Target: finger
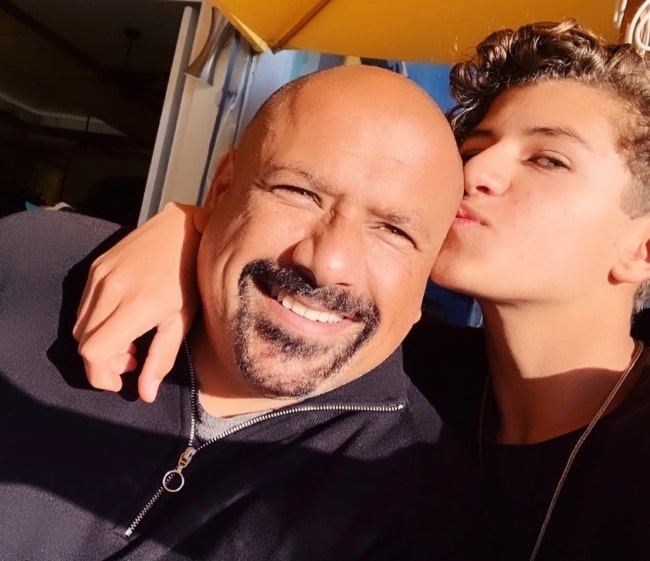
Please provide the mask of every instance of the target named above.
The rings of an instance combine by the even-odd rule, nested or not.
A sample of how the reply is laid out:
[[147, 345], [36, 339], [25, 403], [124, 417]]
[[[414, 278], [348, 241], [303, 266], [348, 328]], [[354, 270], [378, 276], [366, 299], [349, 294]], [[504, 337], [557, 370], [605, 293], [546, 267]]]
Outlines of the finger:
[[97, 306], [98, 295], [98, 291], [94, 290], [94, 284], [89, 279], [86, 283], [77, 311], [76, 321], [73, 327], [73, 336], [78, 342], [85, 335], [83, 334], [90, 330], [88, 328], [90, 312]]
[[137, 361], [133, 353], [122, 353], [104, 361], [100, 364], [94, 363], [84, 362], [89, 382], [92, 386], [98, 389], [117, 392], [121, 390], [122, 386], [122, 381], [121, 374], [134, 370], [137, 366]]
[[172, 369], [186, 332], [185, 323], [179, 317], [159, 328], [150, 345], [147, 356], [140, 375], [138, 384], [139, 394], [142, 400], [150, 403], [155, 400], [159, 386], [162, 380]]
[[93, 331], [83, 334], [79, 342], [78, 351], [83, 359], [87, 377], [92, 386], [101, 389], [112, 389], [121, 387], [120, 375], [132, 370], [137, 366], [134, 341], [150, 328], [147, 324], [143, 325], [133, 321], [133, 316], [121, 306], [108, 318]]
[[89, 303], [97, 297], [97, 293], [102, 291], [104, 287], [106, 278], [110, 270], [103, 264], [106, 257], [106, 253], [96, 258], [92, 263], [89, 269], [87, 278], [77, 311], [77, 316], [87, 313], [90, 306]]
[[89, 302], [94, 299], [94, 289], [96, 282], [94, 279], [96, 275], [96, 265], [97, 261], [95, 260], [91, 265], [86, 283], [83, 290], [79, 305], [77, 309], [77, 317], [84, 315], [87, 313], [89, 306]]
[[123, 302], [109, 312], [107, 308], [96, 308], [79, 338], [79, 353], [91, 360], [95, 359], [99, 360], [118, 354], [126, 349], [141, 336], [151, 330], [154, 325], [148, 318], [154, 314], [149, 308], [157, 306], [154, 302], [144, 303], [138, 308], [139, 313], [133, 314], [133, 305], [128, 302]]
[[121, 304], [121, 297], [119, 292], [115, 290], [114, 285], [107, 283], [103, 280], [97, 281], [88, 280], [84, 289], [83, 295], [78, 308], [76, 321], [73, 327], [73, 335], [77, 341], [81, 342], [85, 334], [95, 331], [102, 321], [110, 317]]

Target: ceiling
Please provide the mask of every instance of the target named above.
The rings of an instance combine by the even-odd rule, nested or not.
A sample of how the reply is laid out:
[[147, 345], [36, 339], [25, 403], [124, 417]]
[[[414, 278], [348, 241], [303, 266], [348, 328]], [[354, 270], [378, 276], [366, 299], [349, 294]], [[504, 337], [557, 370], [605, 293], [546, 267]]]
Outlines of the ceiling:
[[[183, 10], [188, 5], [198, 6], [199, 0], [0, 0], [0, 126], [0, 133], [6, 141], [19, 128], [30, 133], [67, 135], [101, 133], [107, 137], [120, 135], [135, 143], [151, 147], [155, 137]], [[261, 0], [213, 0], [249, 38], [252, 29], [272, 38], [276, 24], [286, 39], [285, 47], [299, 47], [351, 54], [366, 54], [363, 49], [380, 57], [444, 61], [465, 52], [464, 45], [473, 42], [472, 29], [481, 37], [492, 27], [523, 20], [580, 15], [582, 20], [607, 35], [616, 33], [611, 20], [616, 0], [512, 0], [445, 2], [414, 0]], [[409, 57], [411, 44], [427, 46], [422, 55]], [[349, 9], [356, 18], [339, 11]], [[629, 0], [627, 4], [639, 4], [641, 0]], [[462, 28], [462, 41], [457, 33]]]
[[71, 134], [78, 131], [120, 134], [144, 145], [152, 145], [154, 140], [183, 11], [186, 5], [197, 2], [170, 0], [0, 0], [0, 122], [30, 129], [59, 129]]

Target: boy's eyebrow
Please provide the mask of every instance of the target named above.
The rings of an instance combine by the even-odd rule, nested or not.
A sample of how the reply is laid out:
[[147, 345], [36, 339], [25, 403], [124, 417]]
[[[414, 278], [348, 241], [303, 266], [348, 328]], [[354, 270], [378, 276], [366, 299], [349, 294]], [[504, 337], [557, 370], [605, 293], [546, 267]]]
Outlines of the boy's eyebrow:
[[540, 135], [552, 137], [564, 137], [577, 142], [589, 150], [593, 151], [592, 147], [586, 139], [582, 136], [572, 127], [562, 127], [558, 126], [550, 127], [541, 126], [539, 127], [535, 127], [527, 128], [524, 132], [528, 135]]
[[[525, 135], [530, 136], [565, 137], [580, 144], [590, 151], [594, 151], [589, 142], [572, 127], [550, 126], [537, 126], [527, 128], [523, 131]], [[493, 138], [497, 136], [493, 130], [488, 128], [475, 128], [466, 135], [464, 140], [475, 138]]]

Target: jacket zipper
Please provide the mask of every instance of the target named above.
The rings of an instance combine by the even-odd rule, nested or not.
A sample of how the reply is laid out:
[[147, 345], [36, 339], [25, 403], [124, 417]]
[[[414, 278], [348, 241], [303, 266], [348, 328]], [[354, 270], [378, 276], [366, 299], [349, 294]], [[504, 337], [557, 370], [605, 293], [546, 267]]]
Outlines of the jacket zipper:
[[131, 537], [137, 528], [160, 498], [165, 492], [175, 493], [181, 490], [186, 482], [182, 472], [199, 452], [214, 443], [224, 438], [261, 422], [297, 413], [306, 412], [332, 411], [347, 412], [395, 412], [403, 409], [405, 405], [401, 403], [386, 405], [355, 405], [349, 404], [299, 405], [285, 409], [272, 411], [253, 418], [234, 426], [195, 448], [194, 443], [196, 425], [197, 393], [195, 375], [187, 344], [185, 340], [185, 350], [189, 366], [190, 380], [190, 395], [191, 405], [190, 432], [187, 446], [180, 455], [177, 465], [164, 474], [160, 486], [133, 520], [124, 533], [125, 537]]

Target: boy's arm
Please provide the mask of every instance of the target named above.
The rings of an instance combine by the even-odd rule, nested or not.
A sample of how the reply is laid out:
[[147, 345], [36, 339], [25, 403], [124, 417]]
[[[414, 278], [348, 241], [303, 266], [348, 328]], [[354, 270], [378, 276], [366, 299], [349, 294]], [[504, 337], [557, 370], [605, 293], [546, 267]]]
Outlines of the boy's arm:
[[169, 202], [163, 210], [130, 234], [93, 263], [79, 308], [74, 332], [90, 383], [96, 388], [117, 391], [122, 387], [121, 374], [137, 368], [134, 341], [149, 330], [156, 330], [140, 375], [138, 389], [141, 399], [148, 402], [154, 401], [160, 382], [173, 366], [177, 352], [192, 322], [198, 303], [198, 290], [196, 286], [196, 259], [200, 236], [193, 223], [201, 208]]

